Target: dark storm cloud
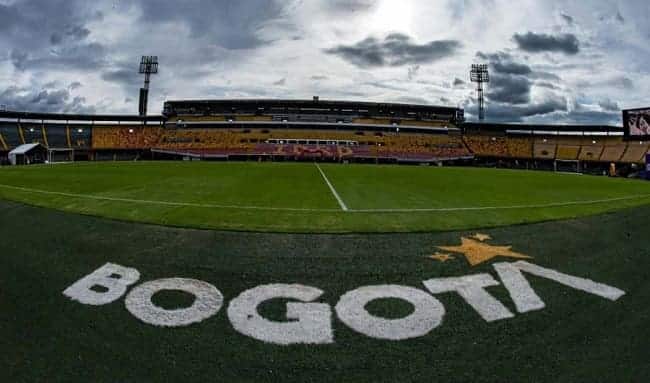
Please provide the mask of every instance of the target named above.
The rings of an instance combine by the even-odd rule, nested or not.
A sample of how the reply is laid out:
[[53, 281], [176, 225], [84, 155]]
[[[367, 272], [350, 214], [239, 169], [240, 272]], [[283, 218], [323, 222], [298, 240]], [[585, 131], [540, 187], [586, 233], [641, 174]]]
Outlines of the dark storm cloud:
[[531, 69], [528, 65], [511, 62], [506, 62], [498, 61], [493, 63], [493, 67], [495, 71], [505, 74], [524, 75], [528, 75], [532, 73]]
[[441, 59], [452, 56], [458, 51], [461, 46], [460, 42], [453, 40], [443, 40], [431, 41], [421, 45], [414, 42], [409, 36], [399, 33], [388, 34], [383, 40], [374, 37], [370, 37], [351, 45], [341, 45], [325, 50], [326, 53], [338, 56], [356, 66], [364, 68], [391, 66], [400, 66], [408, 64], [422, 64], [434, 62]]
[[106, 81], [120, 84], [129, 87], [134, 85], [132, 84], [138, 84], [142, 80], [138, 72], [136, 67], [131, 68], [127, 66], [123, 66], [118, 69], [110, 70], [107, 71], [102, 74], [102, 79]]
[[29, 55], [27, 52], [19, 50], [20, 49], [13, 49], [10, 53], [10, 59], [15, 68], [19, 70], [23, 70], [26, 68], [26, 64], [29, 57]]
[[521, 76], [513, 76], [497, 74], [493, 75], [489, 86], [488, 97], [490, 101], [511, 104], [525, 104], [530, 102], [530, 94], [532, 82], [527, 77]]
[[622, 24], [625, 23], [625, 19], [620, 12], [621, 11], [617, 11], [616, 18], [617, 21]]
[[491, 75], [487, 93], [488, 99], [493, 102], [516, 105], [526, 104], [530, 102], [530, 93], [533, 82], [531, 80], [533, 72], [528, 65], [515, 62], [515, 58], [511, 54], [504, 52], [488, 53], [478, 52], [477, 55], [480, 59], [488, 61]]
[[610, 99], [605, 99], [603, 100], [602, 100], [598, 103], [601, 108], [605, 111], [609, 111], [610, 112], [615, 111], [619, 111], [621, 110], [617, 102], [613, 101]]
[[12, 86], [0, 92], [0, 103], [7, 106], [7, 109], [11, 110], [41, 112], [87, 113], [95, 113], [95, 108], [87, 105], [85, 98], [79, 96], [73, 97], [68, 88], [55, 90], [51, 89], [45, 89], [37, 90]]
[[0, 46], [9, 47], [11, 62], [17, 70], [23, 71], [31, 69], [88, 70], [97, 69], [105, 60], [106, 50], [102, 44], [86, 41], [92, 32], [85, 24], [98, 18], [97, 11], [88, 11], [87, 3], [77, 0], [53, 0], [47, 1], [23, 0], [15, 2], [10, 5], [0, 5], [0, 31], [3, 35], [0, 39]]
[[566, 13], [561, 13], [560, 15], [562, 18], [566, 23], [566, 24], [570, 26], [574, 24], [574, 18], [569, 15], [565, 14]]
[[[486, 115], [488, 120], [502, 122], [519, 122], [533, 118], [542, 118], [548, 115], [562, 113], [567, 113], [567, 100], [563, 97], [552, 97], [539, 102], [533, 103], [526, 105], [520, 105], [516, 106], [500, 103], [495, 103], [489, 104]], [[474, 111], [476, 107], [472, 105], [470, 109]]]
[[283, 14], [284, 6], [282, 1], [268, 0], [250, 0], [242, 1], [220, 0], [187, 0], [182, 2], [153, 0], [141, 0], [138, 5], [142, 11], [142, 20], [147, 23], [176, 22], [187, 26], [191, 32], [192, 39], [205, 40], [211, 43], [227, 49], [248, 49], [257, 47], [268, 42], [260, 31], [262, 27], [270, 22], [277, 21]]
[[327, 9], [331, 12], [336, 13], [365, 12], [370, 10], [377, 4], [377, 0], [331, 0], [326, 3]]
[[407, 77], [409, 80], [413, 80], [417, 75], [421, 67], [419, 66], [421, 65], [413, 65], [407, 69]]
[[69, 26], [65, 28], [61, 31], [57, 31], [51, 34], [50, 41], [52, 45], [57, 45], [67, 40], [78, 41], [84, 39], [90, 35], [90, 30], [84, 26], [78, 25], [73, 26]]
[[574, 34], [569, 34], [549, 35], [549, 34], [529, 32], [525, 34], [514, 34], [513, 38], [521, 50], [532, 53], [545, 52], [558, 52], [573, 55], [577, 54], [580, 50], [580, 42]]

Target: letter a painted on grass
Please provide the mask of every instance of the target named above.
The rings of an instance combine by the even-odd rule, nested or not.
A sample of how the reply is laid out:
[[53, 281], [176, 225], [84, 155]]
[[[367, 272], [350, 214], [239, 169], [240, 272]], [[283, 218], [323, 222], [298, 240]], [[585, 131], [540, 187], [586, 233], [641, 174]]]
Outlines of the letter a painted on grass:
[[[136, 269], [124, 267], [116, 264], [106, 263], [105, 265], [79, 280], [62, 292], [63, 294], [73, 300], [88, 305], [104, 305], [115, 301], [125, 294], [128, 286], [138, 281], [140, 274]], [[92, 288], [99, 287], [98, 291]]]
[[[557, 271], [532, 264], [525, 261], [519, 261], [509, 264], [512, 266], [507, 268], [500, 267], [502, 272], [507, 269], [506, 273], [513, 273], [513, 269], [517, 269], [531, 274], [540, 277], [555, 281], [566, 286], [592, 294], [612, 301], [616, 301], [626, 293], [622, 290], [605, 284], [598, 283], [591, 280], [564, 274]], [[513, 296], [513, 293], [511, 292], [516, 305], [521, 305], [523, 309], [526, 307], [521, 298]], [[521, 288], [521, 281], [510, 283], [503, 282], [506, 287], [510, 286], [509, 290], [518, 283]], [[501, 276], [499, 268], [495, 267]]]
[[508, 291], [519, 313], [525, 313], [531, 311], [543, 309], [545, 304], [532, 288], [529, 283], [515, 263], [502, 262], [493, 264], [494, 269], [496, 270], [504, 286]]

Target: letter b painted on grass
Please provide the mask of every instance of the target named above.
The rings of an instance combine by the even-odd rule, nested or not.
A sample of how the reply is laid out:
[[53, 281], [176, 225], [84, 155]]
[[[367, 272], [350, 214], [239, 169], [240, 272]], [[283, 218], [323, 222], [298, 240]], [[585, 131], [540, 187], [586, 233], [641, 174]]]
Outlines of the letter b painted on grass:
[[106, 263], [105, 265], [79, 280], [62, 292], [63, 294], [73, 300], [88, 305], [104, 305], [115, 301], [125, 294], [127, 287], [138, 281], [140, 274], [136, 269], [124, 267], [116, 264]]

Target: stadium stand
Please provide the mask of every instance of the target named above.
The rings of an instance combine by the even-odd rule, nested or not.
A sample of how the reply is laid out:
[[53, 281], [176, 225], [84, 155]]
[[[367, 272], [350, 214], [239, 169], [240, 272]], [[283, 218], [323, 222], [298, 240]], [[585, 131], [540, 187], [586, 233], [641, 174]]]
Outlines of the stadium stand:
[[152, 127], [136, 125], [124, 125], [120, 126], [97, 126], [93, 127], [92, 142], [93, 149], [143, 149], [155, 147], [159, 141], [162, 128], [158, 127]]
[[44, 127], [46, 134], [47, 142], [47, 146], [53, 148], [67, 148], [69, 147], [67, 131], [67, 126], [63, 125], [46, 124]]
[[580, 152], [578, 158], [578, 159], [582, 161], [599, 161], [601, 157], [604, 147], [596, 145], [584, 145], [580, 148]]
[[23, 143], [19, 135], [18, 130], [17, 124], [13, 123], [0, 123], [0, 134], [2, 134], [3, 139], [6, 145], [8, 150], [10, 150], [22, 144]]
[[580, 151], [580, 146], [558, 145], [556, 155], [556, 159], [561, 160], [574, 160], [578, 159], [578, 155]]
[[63, 115], [21, 112], [0, 112], [0, 152], [6, 152], [22, 144], [37, 142], [49, 148], [74, 149], [63, 154], [86, 160], [122, 160], [167, 158], [171, 159], [192, 156], [245, 159], [265, 156], [273, 158], [302, 159], [318, 158], [336, 160], [437, 162], [472, 159], [478, 165], [551, 170], [559, 165], [602, 174], [612, 162], [619, 169], [634, 171], [639, 168], [630, 164], [642, 163], [650, 142], [624, 141], [622, 127], [465, 123], [462, 109], [419, 105], [326, 101], [315, 100], [234, 100], [172, 101], [165, 103], [164, 115], [147, 117], [98, 115]]
[[505, 137], [470, 135], [463, 136], [463, 140], [469, 149], [475, 154], [479, 156], [494, 157], [508, 157], [508, 145]]
[[93, 128], [89, 125], [69, 125], [67, 131], [69, 139], [69, 146], [75, 149], [87, 149], [91, 147], [92, 141], [92, 134]]
[[557, 145], [554, 144], [534, 142], [534, 159], [547, 159], [551, 160], [556, 158]]
[[[343, 148], [355, 148], [350, 150], [350, 154], [387, 158], [407, 159], [424, 158], [458, 158], [472, 156], [459, 137], [440, 134], [414, 134], [410, 133], [398, 134], [394, 133], [388, 134], [373, 132], [275, 129], [238, 130], [234, 129], [193, 129], [165, 129], [155, 149], [164, 150], [184, 150], [188, 149], [209, 150], [214, 154], [218, 151], [233, 151], [238, 154], [291, 155], [299, 148], [317, 151], [326, 149], [331, 146]], [[346, 157], [340, 154], [327, 157]], [[369, 148], [360, 152], [359, 147]]]
[[508, 157], [520, 159], [533, 159], [533, 140], [529, 138], [509, 137], [506, 139], [507, 149], [507, 153]]
[[371, 146], [371, 153], [378, 157], [385, 157], [401, 159], [428, 159], [461, 158], [471, 157], [471, 154], [460, 137], [448, 135], [427, 135], [405, 134], [397, 134], [393, 135], [385, 135], [380, 145]]
[[648, 142], [629, 142], [626, 150], [621, 158], [621, 162], [628, 163], [643, 163], [645, 160], [645, 156], [648, 151]]
[[600, 160], [604, 162], [619, 162], [621, 159], [627, 148], [628, 147], [624, 143], [620, 143], [615, 145], [608, 145], [604, 146], [601, 156]]
[[28, 123], [30, 124], [19, 124], [19, 133], [22, 133], [24, 143], [40, 143], [47, 146], [44, 137], [42, 124], [34, 124]]

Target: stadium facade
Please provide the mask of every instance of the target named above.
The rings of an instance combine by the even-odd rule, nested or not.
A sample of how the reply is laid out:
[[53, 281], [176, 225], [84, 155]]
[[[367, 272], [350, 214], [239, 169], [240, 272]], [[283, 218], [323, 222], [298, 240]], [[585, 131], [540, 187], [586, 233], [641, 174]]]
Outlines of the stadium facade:
[[624, 128], [611, 126], [589, 126], [470, 123], [464, 122], [464, 110], [459, 108], [407, 104], [320, 100], [316, 97], [311, 100], [272, 100], [264, 99], [167, 101], [160, 116], [55, 114], [20, 112], [0, 112], [0, 156], [5, 164], [11, 151], [24, 144], [39, 143], [50, 151], [50, 161], [85, 160], [183, 159], [327, 160], [334, 161], [481, 164], [540, 169], [569, 169], [598, 173], [608, 172], [614, 166], [623, 171], [643, 163], [650, 144], [647, 140], [625, 140]]

